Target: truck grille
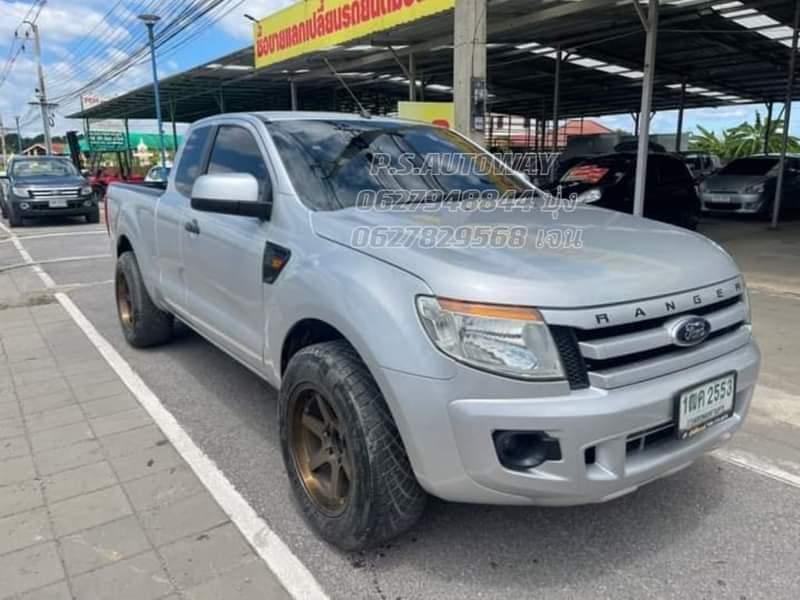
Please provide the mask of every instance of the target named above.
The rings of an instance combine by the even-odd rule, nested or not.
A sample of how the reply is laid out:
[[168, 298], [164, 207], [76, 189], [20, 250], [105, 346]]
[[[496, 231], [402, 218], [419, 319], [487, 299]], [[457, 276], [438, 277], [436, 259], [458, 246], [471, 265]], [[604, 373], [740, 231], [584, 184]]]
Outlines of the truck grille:
[[[582, 326], [589, 322], [584, 319], [580, 325], [570, 326], [558, 323], [558, 319], [547, 315], [554, 341], [560, 353], [565, 372], [571, 389], [581, 389], [591, 386], [607, 389], [616, 388], [672, 373], [718, 357], [743, 346], [751, 339], [750, 326], [746, 323], [747, 315], [746, 303], [740, 284], [736, 294], [689, 309], [672, 312], [652, 318], [602, 327]], [[703, 316], [711, 324], [711, 332], [703, 343], [690, 347], [676, 346], [665, 324], [677, 317], [690, 315]], [[571, 315], [561, 321], [581, 320]], [[558, 316], [563, 316], [568, 311], [557, 311]]]
[[64, 197], [78, 198], [80, 195], [80, 188], [60, 188], [58, 189], [31, 189], [30, 194], [33, 199], [45, 199], [57, 197], [61, 198]]

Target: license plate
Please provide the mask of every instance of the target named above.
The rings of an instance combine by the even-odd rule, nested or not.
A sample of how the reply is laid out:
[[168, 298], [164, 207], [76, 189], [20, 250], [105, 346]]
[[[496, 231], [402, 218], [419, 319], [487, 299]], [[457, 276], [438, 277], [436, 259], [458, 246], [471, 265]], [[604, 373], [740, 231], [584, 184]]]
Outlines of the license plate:
[[730, 203], [731, 201], [731, 196], [727, 195], [717, 194], [712, 194], [711, 198], [713, 202], [726, 203]]
[[736, 373], [730, 373], [682, 391], [678, 396], [676, 410], [678, 425], [678, 438], [683, 439], [688, 438], [733, 415], [736, 384]]
[[67, 208], [68, 204], [67, 200], [62, 198], [56, 198], [48, 200], [48, 204], [50, 208]]

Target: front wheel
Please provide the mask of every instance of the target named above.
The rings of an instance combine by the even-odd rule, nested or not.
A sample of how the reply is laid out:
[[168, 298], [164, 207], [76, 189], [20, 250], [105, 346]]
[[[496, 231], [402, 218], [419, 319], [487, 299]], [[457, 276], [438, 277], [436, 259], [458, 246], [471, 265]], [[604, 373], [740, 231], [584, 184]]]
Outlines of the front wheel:
[[362, 360], [347, 342], [339, 340], [317, 344], [301, 349], [289, 362], [280, 391], [279, 416], [283, 456], [293, 493], [303, 517], [324, 540], [344, 550], [351, 551], [373, 546], [398, 535], [412, 527], [423, 512], [427, 496], [416, 480], [394, 421], [382, 395]]
[[86, 219], [87, 223], [92, 224], [96, 224], [100, 222], [100, 211], [98, 206], [95, 206], [91, 212], [86, 215]]
[[131, 346], [143, 348], [164, 343], [171, 338], [173, 330], [173, 319], [172, 315], [159, 309], [153, 302], [144, 284], [135, 255], [131, 252], [125, 252], [118, 258], [115, 276], [115, 290], [119, 321], [126, 340]]
[[12, 207], [8, 211], [8, 219], [10, 227], [14, 228], [23, 226], [23, 220], [21, 216], [16, 213]]

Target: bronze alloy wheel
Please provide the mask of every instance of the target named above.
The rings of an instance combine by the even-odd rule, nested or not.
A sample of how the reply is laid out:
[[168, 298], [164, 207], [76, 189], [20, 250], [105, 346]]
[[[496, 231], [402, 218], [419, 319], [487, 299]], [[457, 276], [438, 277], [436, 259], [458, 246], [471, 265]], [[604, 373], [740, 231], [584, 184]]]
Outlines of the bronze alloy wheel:
[[345, 430], [332, 406], [316, 389], [306, 388], [295, 395], [290, 411], [291, 422], [289, 436], [289, 445], [294, 463], [309, 497], [322, 511], [330, 516], [337, 516], [343, 513], [349, 503], [353, 481], [352, 457], [345, 435]]
[[119, 272], [116, 277], [115, 287], [119, 318], [124, 327], [128, 329], [133, 328], [134, 322], [134, 313], [132, 304], [131, 295], [125, 275]]

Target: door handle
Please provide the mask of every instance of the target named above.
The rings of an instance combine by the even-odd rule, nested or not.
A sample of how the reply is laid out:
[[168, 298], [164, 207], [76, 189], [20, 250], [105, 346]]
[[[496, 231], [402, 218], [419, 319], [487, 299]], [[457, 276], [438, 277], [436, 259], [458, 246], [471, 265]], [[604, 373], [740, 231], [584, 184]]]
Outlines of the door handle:
[[193, 234], [198, 235], [200, 234], [200, 229], [198, 223], [196, 219], [191, 219], [193, 220], [185, 222], [184, 227], [186, 231]]

